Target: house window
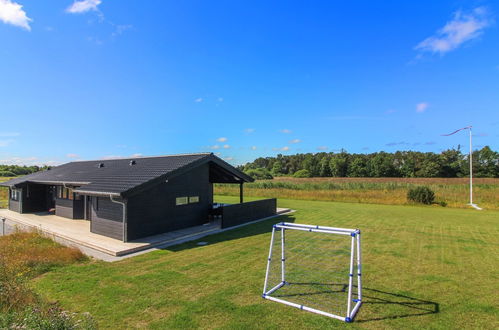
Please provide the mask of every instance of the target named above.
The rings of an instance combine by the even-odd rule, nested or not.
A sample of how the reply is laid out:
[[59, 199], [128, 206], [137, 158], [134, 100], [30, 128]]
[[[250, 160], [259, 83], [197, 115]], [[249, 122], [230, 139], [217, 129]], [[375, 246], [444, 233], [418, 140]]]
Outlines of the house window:
[[177, 197], [176, 199], [176, 203], [177, 207], [179, 205], [184, 205], [188, 204], [189, 200], [188, 202], [188, 197]]
[[199, 196], [190, 196], [189, 199], [189, 203], [198, 203], [199, 201]]
[[11, 200], [15, 201], [19, 201], [19, 190], [15, 189], [11, 189]]
[[57, 186], [56, 195], [58, 199], [66, 199], [73, 200], [74, 198], [73, 190], [72, 189], [61, 186]]

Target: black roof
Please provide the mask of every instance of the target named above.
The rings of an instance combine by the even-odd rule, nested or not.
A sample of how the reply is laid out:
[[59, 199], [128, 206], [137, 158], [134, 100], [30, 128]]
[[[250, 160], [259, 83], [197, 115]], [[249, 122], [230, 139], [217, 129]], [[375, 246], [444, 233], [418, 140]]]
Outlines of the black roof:
[[76, 186], [75, 192], [92, 194], [125, 195], [138, 187], [157, 180], [167, 179], [174, 176], [206, 163], [213, 164], [215, 168], [212, 172], [220, 173], [227, 182], [249, 182], [253, 181], [253, 179], [211, 153], [202, 153], [198, 154], [191, 154], [151, 157], [145, 157], [121, 159], [116, 159], [85, 161], [76, 161], [54, 167], [49, 170], [38, 172], [0, 183], [3, 186], [14, 187], [26, 183], [34, 183]]

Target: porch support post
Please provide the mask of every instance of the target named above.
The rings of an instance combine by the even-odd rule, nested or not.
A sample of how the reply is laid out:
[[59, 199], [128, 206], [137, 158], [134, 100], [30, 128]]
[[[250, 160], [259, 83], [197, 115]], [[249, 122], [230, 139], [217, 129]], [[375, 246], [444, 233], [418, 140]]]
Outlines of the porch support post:
[[241, 182], [240, 185], [240, 202], [242, 205], [243, 201], [243, 182]]

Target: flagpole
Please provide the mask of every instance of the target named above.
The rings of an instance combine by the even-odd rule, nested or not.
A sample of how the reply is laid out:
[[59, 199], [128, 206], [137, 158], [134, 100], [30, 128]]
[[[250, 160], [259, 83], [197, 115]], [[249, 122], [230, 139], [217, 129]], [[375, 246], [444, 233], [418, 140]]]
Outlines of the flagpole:
[[477, 205], [473, 203], [473, 174], [472, 163], [473, 165], [472, 154], [473, 151], [472, 146], [472, 126], [469, 126], [462, 128], [455, 131], [449, 134], [445, 134], [441, 136], [449, 136], [455, 134], [460, 131], [467, 129], [469, 130], [469, 144], [470, 142], [469, 151], [469, 169], [470, 173], [469, 176], [470, 196], [470, 201], [469, 205], [474, 208], [478, 210], [482, 210], [483, 209], [477, 206]]
[[470, 125], [469, 130], [470, 149], [469, 152], [469, 159], [470, 177], [470, 205], [473, 206], [473, 178], [472, 159], [472, 128]]

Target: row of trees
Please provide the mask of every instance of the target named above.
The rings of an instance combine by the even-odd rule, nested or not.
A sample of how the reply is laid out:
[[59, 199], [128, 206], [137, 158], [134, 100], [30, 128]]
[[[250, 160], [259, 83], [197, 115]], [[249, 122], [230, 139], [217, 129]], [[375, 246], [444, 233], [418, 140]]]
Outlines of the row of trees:
[[0, 177], [10, 177], [24, 175], [47, 169], [47, 166], [39, 167], [41, 166], [30, 166], [8, 165], [0, 165]]
[[[449, 149], [440, 153], [409, 151], [398, 151], [394, 153], [380, 152], [368, 154], [351, 154], [343, 150], [338, 153], [312, 153], [284, 156], [280, 154], [275, 157], [260, 158], [239, 168], [257, 177], [254, 173], [263, 174], [269, 174], [273, 176], [284, 176], [289, 175], [319, 177], [450, 177], [464, 177], [469, 175], [469, 167], [468, 154], [462, 153], [459, 147], [455, 149]], [[473, 152], [473, 169], [475, 177], [499, 177], [499, 153], [487, 146]]]

